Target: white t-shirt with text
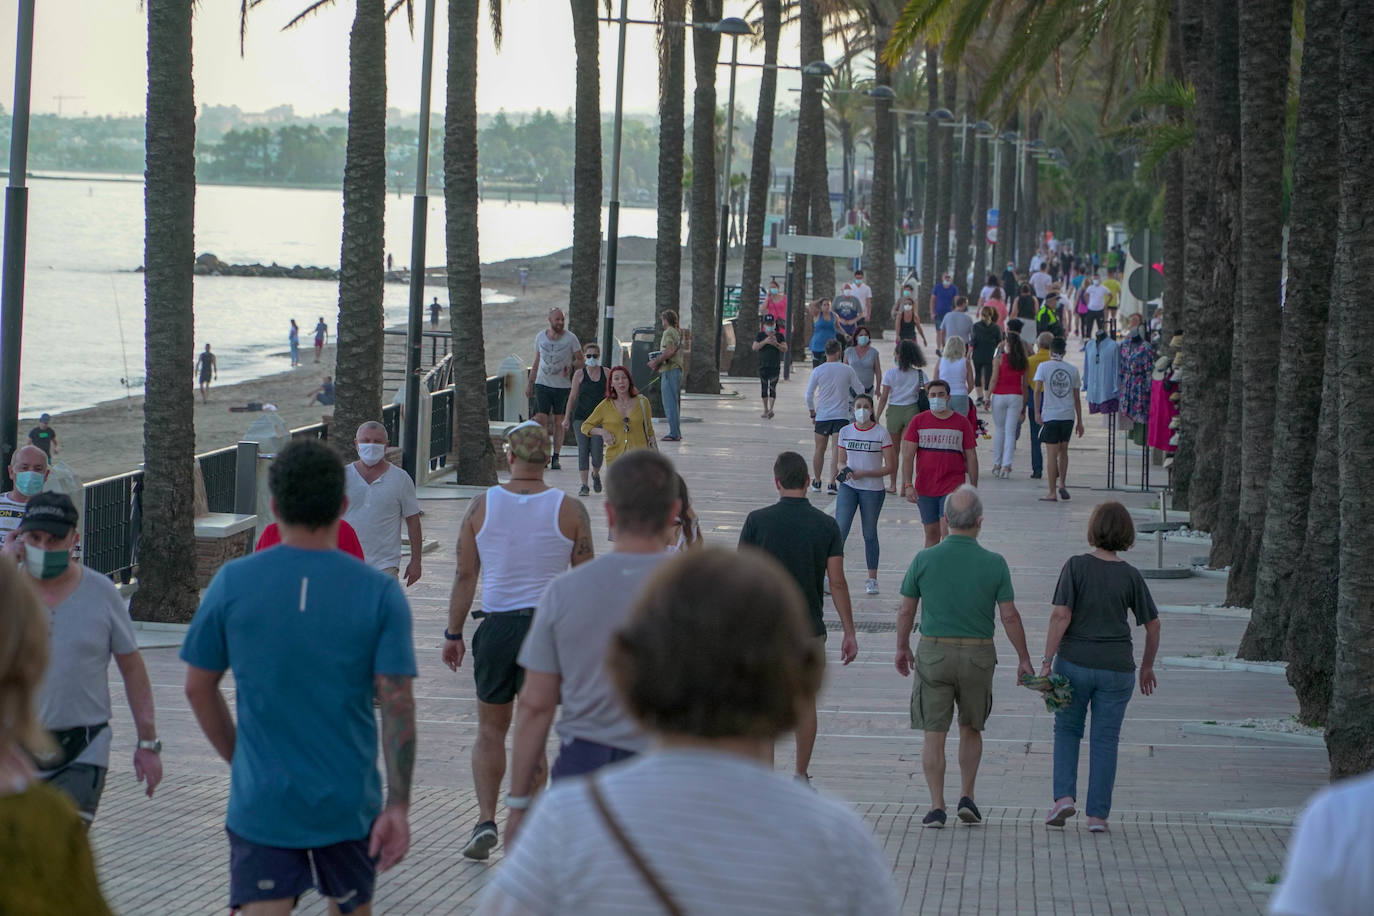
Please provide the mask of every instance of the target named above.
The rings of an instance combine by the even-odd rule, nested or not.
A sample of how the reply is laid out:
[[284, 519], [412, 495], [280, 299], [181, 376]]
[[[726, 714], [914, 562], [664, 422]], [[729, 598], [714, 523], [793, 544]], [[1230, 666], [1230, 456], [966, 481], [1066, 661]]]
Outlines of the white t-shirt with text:
[[[838, 435], [840, 449], [844, 450], [844, 464], [856, 471], [877, 471], [882, 469], [886, 452], [893, 447], [892, 439], [886, 428], [876, 424], [867, 429], [860, 429], [856, 424], [852, 423], [842, 429]], [[880, 490], [884, 488], [883, 477], [852, 477], [843, 484], [857, 490]]]

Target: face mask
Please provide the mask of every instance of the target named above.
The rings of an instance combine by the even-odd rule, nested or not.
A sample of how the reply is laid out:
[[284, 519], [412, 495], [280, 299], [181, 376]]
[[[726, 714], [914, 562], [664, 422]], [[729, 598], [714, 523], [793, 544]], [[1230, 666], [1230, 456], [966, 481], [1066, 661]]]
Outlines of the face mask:
[[909, 301], [903, 304], [903, 311], [911, 312], [913, 307]]
[[870, 340], [869, 336], [865, 335], [860, 335], [857, 337], [857, 341], [860, 346], [866, 346], [869, 344]]
[[27, 497], [36, 496], [42, 489], [45, 477], [44, 473], [33, 471], [20, 471], [15, 476], [15, 490]]
[[770, 334], [774, 333], [775, 329], [775, 324], [765, 324], [764, 329], [765, 333]]
[[62, 574], [68, 567], [71, 553], [67, 550], [45, 550], [30, 544], [25, 544], [26, 564], [30, 573], [40, 579], [52, 579]]
[[587, 367], [592, 368], [599, 366], [599, 357], [590, 355], [586, 357], [585, 364]]
[[777, 287], [770, 287], [769, 293], [773, 295], [777, 295], [779, 291]]
[[359, 457], [366, 466], [371, 467], [376, 465], [384, 458], [386, 445], [377, 443], [360, 443], [356, 445]]
[[931, 397], [929, 400], [931, 410], [936, 413], [945, 411], [948, 407], [949, 402], [947, 398], [943, 397]]
[[865, 424], [868, 420], [871, 412], [865, 408], [856, 408], [855, 415], [856, 423], [861, 424]]

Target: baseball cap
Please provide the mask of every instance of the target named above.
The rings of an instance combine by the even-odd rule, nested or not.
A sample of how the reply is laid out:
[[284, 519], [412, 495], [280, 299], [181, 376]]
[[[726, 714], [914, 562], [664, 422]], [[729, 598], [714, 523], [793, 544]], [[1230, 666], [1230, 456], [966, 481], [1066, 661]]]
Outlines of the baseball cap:
[[66, 494], [58, 492], [42, 492], [30, 498], [25, 512], [17, 530], [20, 532], [32, 530], [44, 531], [58, 537], [64, 537], [79, 524], [79, 517], [73, 502]]
[[39, 415], [39, 420], [45, 422], [50, 420], [50, 414], [45, 412]]
[[509, 452], [521, 461], [541, 466], [548, 462], [551, 451], [551, 439], [542, 425], [532, 422], [527, 422], [512, 429], [507, 438]]

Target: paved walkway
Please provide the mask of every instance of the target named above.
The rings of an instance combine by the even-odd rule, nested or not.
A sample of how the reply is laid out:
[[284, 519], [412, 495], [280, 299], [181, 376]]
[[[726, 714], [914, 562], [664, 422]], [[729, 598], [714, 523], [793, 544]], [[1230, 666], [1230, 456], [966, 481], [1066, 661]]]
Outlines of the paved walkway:
[[[1270, 876], [1280, 872], [1289, 831], [1282, 809], [1293, 810], [1326, 781], [1325, 750], [1266, 741], [1184, 734], [1185, 722], [1293, 715], [1297, 705], [1283, 678], [1272, 674], [1157, 666], [1158, 693], [1133, 699], [1124, 726], [1111, 834], [1090, 836], [1079, 818], [1065, 831], [1050, 831], [1039, 823], [1050, 800], [1052, 721], [1036, 694], [1013, 685], [1014, 655], [1000, 633], [996, 708], [987, 731], [977, 796], [988, 820], [981, 828], [920, 829], [928, 797], [919, 765], [921, 737], [907, 728], [910, 682], [893, 671], [895, 609], [900, 578], [922, 538], [915, 506], [892, 500], [883, 511], [880, 597], [862, 596], [862, 545], [857, 523], [848, 546], [861, 654], [848, 668], [832, 664], [821, 700], [820, 733], [811, 772], [817, 788], [847, 800], [870, 822], [890, 858], [908, 913], [1256, 913], [1263, 908]], [[135, 733], [117, 684], [113, 768], [92, 837], [106, 895], [122, 914], [211, 912], [226, 905], [227, 849], [221, 828], [229, 774], [199, 732], [182, 694], [183, 669], [172, 647], [145, 651], [154, 682], [167, 777], [153, 801], [143, 797], [128, 765]], [[420, 737], [410, 856], [379, 883], [378, 912], [469, 913], [493, 864], [468, 863], [457, 852], [476, 818], [468, 757], [477, 726], [470, 667], [452, 675], [438, 659], [453, 563], [452, 542], [465, 500], [435, 499], [423, 502], [425, 533], [446, 545], [425, 557], [424, 579], [410, 590], [421, 673], [416, 688]], [[812, 450], [803, 399], [806, 372], [781, 385], [776, 420], [762, 421], [753, 381], [732, 381], [740, 398], [688, 398], [684, 442], [663, 445], [689, 481], [708, 543], [732, 547], [747, 511], [774, 501], [770, 463], [781, 449]], [[1034, 658], [1041, 654], [1053, 587], [1064, 559], [1085, 549], [1084, 532], [1092, 505], [1110, 496], [1144, 511], [1156, 497], [1140, 491], [1103, 493], [1107, 438], [1098, 418], [1088, 418], [1088, 435], [1071, 448], [1071, 503], [1041, 504], [1023, 438], [1012, 480], [984, 480], [985, 545], [1007, 555]], [[1161, 656], [1205, 655], [1235, 648], [1244, 629], [1243, 618], [1165, 614]], [[1224, 581], [1195, 578], [1151, 583], [1159, 605], [1199, 605], [1222, 601]], [[594, 495], [589, 501], [599, 549], [606, 545], [604, 516]], [[1154, 565], [1153, 541], [1136, 546], [1128, 558], [1140, 566]], [[1169, 542], [1166, 563], [1184, 563], [1198, 548]], [[575, 494], [577, 472], [565, 469], [550, 478]], [[779, 744], [779, 768], [791, 765], [791, 741]], [[957, 791], [955, 748], [949, 747], [949, 786]], [[326, 912], [313, 893], [303, 903], [302, 912]], [[992, 443], [979, 442], [986, 470]]]

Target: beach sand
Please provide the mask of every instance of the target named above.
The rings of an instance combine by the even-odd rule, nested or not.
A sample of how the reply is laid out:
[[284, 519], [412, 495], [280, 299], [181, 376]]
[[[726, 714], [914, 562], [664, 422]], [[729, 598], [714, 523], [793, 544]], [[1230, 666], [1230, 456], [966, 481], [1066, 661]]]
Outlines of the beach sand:
[[[548, 310], [555, 305], [567, 309], [570, 283], [570, 249], [539, 258], [516, 259], [483, 265], [483, 284], [515, 297], [516, 302], [487, 305], [483, 325], [488, 375], [494, 374], [502, 360], [513, 353], [527, 365], [533, 360], [533, 336], [546, 325]], [[303, 366], [235, 384], [212, 385], [208, 404], [195, 392], [196, 452], [201, 453], [235, 444], [259, 414], [230, 412], [228, 408], [252, 402], [273, 403], [289, 429], [316, 424], [332, 409], [305, 403], [325, 374], [333, 374], [334, 347], [327, 346], [319, 365], [313, 364], [313, 348], [302, 347]], [[57, 429], [62, 450], [58, 458], [85, 483], [136, 469], [143, 460], [143, 397], [111, 400], [89, 408], [54, 415], [52, 425]], [[654, 325], [654, 241], [649, 239], [621, 238], [618, 251], [616, 333], [621, 340], [629, 341], [633, 328]], [[767, 250], [763, 277], [782, 272], [782, 256]], [[690, 311], [690, 271], [684, 262], [680, 311]], [[521, 295], [516, 277], [520, 266], [531, 268], [526, 292]], [[738, 278], [741, 267], [738, 258], [731, 258], [727, 276]], [[433, 295], [448, 300], [441, 287], [426, 288], [426, 302]], [[21, 432], [31, 428], [33, 417], [21, 420]], [[442, 314], [440, 328], [448, 328], [448, 313]], [[188, 370], [186, 383], [195, 390], [195, 382]], [[393, 392], [387, 391], [383, 402], [390, 403]]]

